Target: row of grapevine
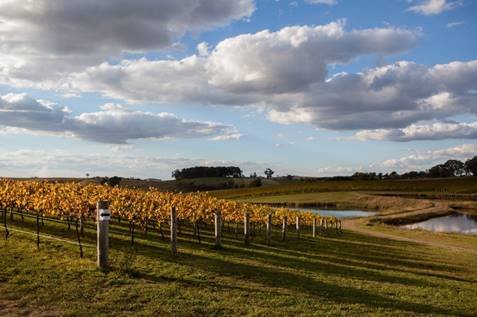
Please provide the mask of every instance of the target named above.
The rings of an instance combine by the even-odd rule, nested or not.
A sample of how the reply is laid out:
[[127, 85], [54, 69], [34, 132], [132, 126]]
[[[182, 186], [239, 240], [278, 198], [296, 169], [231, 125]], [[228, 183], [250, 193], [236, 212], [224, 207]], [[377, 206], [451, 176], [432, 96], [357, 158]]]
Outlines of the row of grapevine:
[[244, 211], [249, 213], [251, 222], [264, 223], [269, 214], [273, 215], [274, 224], [279, 225], [285, 216], [292, 220], [298, 216], [302, 225], [311, 225], [314, 218], [325, 219], [330, 226], [337, 222], [336, 218], [328, 217], [322, 217], [313, 213], [246, 203], [215, 198], [206, 193], [192, 193], [184, 194], [178, 193], [162, 192], [155, 189], [144, 190], [113, 187], [94, 184], [64, 183], [59, 183], [36, 181], [20, 181], [5, 179], [0, 181], [0, 208], [14, 208], [39, 215], [71, 220], [95, 220], [96, 214], [96, 201], [101, 200], [106, 200], [110, 202], [110, 207], [113, 217], [120, 217], [143, 227], [150, 221], [157, 223], [165, 223], [169, 218], [171, 206], [176, 208], [178, 219], [192, 223], [202, 222], [210, 225], [214, 220], [214, 211], [220, 210], [225, 222], [242, 222]]

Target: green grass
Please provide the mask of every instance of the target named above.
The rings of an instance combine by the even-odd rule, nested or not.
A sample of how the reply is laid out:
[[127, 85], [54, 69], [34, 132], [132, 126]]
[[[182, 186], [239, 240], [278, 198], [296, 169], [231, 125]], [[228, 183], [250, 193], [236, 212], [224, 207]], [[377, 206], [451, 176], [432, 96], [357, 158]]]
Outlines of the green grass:
[[346, 206], [352, 204], [354, 200], [359, 198], [361, 194], [354, 192], [313, 192], [309, 193], [298, 193], [277, 195], [261, 196], [257, 196], [238, 198], [238, 200], [251, 203], [274, 204], [295, 204], [299, 206], [316, 205]]
[[[255, 179], [243, 177], [244, 178], [218, 177], [204, 177], [200, 178], [173, 180], [141, 179], [129, 178], [122, 178], [119, 184], [120, 187], [137, 188], [144, 189], [155, 188], [162, 191], [181, 192], [209, 191], [229, 188], [240, 188], [251, 187]], [[20, 180], [39, 180], [55, 182], [99, 183], [105, 179], [99, 177], [92, 177], [88, 178], [17, 178]], [[267, 187], [289, 182], [288, 180], [262, 179], [262, 186]]]
[[373, 180], [369, 181], [361, 180], [331, 181], [298, 182], [267, 187], [231, 189], [211, 192], [214, 195], [221, 198], [238, 199], [253, 198], [257, 197], [323, 192], [371, 192], [409, 193], [416, 193], [425, 197], [427, 195], [447, 198], [453, 195], [461, 196], [462, 195], [468, 196], [477, 193], [477, 177], [457, 177], [455, 178], [433, 179], [399, 180]]
[[[134, 251], [129, 247], [128, 227], [114, 223], [111, 228], [111, 251], [112, 269], [106, 273], [96, 270], [94, 259], [94, 249], [85, 248], [85, 258], [79, 259], [77, 246], [43, 240], [39, 251], [35, 246], [34, 237], [16, 232], [7, 240], [0, 240], [0, 298], [16, 300], [20, 305], [73, 316], [102, 315], [213, 315], [392, 315], [396, 316], [435, 315], [475, 316], [477, 309], [477, 256], [472, 253], [362, 235], [347, 231], [341, 236], [331, 235], [314, 239], [304, 234], [300, 240], [292, 234], [287, 242], [280, 242], [278, 236], [274, 236], [273, 246], [266, 247], [263, 236], [258, 234], [250, 247], [246, 247], [230, 233], [225, 232], [224, 250], [212, 250], [211, 230], [206, 231], [203, 243], [199, 245], [186, 228], [182, 228], [178, 258], [171, 258], [167, 241], [162, 241], [156, 232], [149, 232], [147, 238], [138, 232]], [[43, 232], [74, 240], [74, 232], [68, 233], [63, 225], [46, 223]], [[86, 227], [84, 242], [93, 243], [95, 233], [92, 227]], [[15, 226], [23, 226], [25, 230], [33, 230], [32, 223], [15, 221]], [[453, 240], [459, 240], [460, 235], [451, 235]], [[435, 242], [443, 235], [434, 235]]]

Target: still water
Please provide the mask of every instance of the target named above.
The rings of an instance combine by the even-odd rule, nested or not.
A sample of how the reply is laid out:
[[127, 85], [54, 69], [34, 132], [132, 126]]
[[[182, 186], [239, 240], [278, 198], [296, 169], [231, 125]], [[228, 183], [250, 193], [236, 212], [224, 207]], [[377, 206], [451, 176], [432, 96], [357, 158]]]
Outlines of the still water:
[[414, 229], [420, 229], [432, 231], [437, 232], [455, 232], [460, 233], [477, 235], [477, 216], [473, 216], [465, 214], [456, 213], [448, 216], [439, 217], [416, 223], [412, 224], [404, 225], [403, 228]]
[[363, 217], [367, 217], [372, 216], [376, 214], [376, 212], [365, 211], [355, 210], [330, 210], [326, 209], [326, 210], [321, 209], [309, 208], [293, 208], [297, 210], [307, 211], [324, 216], [330, 216], [335, 217], [339, 219], [350, 218]]

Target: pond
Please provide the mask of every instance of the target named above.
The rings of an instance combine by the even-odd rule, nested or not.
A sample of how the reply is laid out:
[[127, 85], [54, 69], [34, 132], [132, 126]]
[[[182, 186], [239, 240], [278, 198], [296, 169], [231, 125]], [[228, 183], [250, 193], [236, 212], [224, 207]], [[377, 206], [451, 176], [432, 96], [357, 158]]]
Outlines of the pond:
[[325, 216], [335, 217], [339, 219], [349, 218], [364, 217], [368, 217], [377, 214], [377, 212], [368, 211], [354, 210], [331, 210], [327, 209], [305, 208], [293, 208], [296, 210], [308, 211], [323, 216], [327, 217]]
[[459, 213], [456, 213], [451, 215], [441, 217], [433, 218], [421, 222], [405, 225], [402, 227], [409, 229], [421, 229], [436, 232], [453, 232], [467, 234], [477, 235], [477, 216], [473, 216]]

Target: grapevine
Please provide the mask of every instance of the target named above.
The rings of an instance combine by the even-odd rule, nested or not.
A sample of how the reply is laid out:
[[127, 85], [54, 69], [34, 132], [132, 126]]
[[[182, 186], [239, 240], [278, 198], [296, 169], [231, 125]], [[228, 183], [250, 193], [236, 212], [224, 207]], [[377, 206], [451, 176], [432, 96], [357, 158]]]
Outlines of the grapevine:
[[64, 183], [40, 181], [23, 181], [4, 179], [0, 181], [0, 210], [15, 209], [42, 217], [44, 216], [55, 217], [76, 223], [88, 220], [96, 220], [96, 201], [101, 200], [106, 200], [110, 202], [110, 209], [113, 217], [124, 219], [145, 229], [150, 222], [160, 225], [169, 221], [171, 207], [176, 208], [179, 221], [185, 221], [196, 225], [200, 223], [209, 224], [214, 223], [214, 211], [220, 211], [224, 221], [231, 223], [239, 223], [243, 221], [244, 213], [249, 213], [251, 222], [257, 224], [265, 224], [269, 214], [272, 215], [273, 225], [281, 225], [283, 219], [287, 217], [289, 222], [299, 216], [301, 225], [311, 226], [314, 218], [319, 223], [326, 223], [332, 226], [338, 224], [339, 220], [333, 217], [324, 217], [310, 212], [300, 211], [284, 208], [278, 208], [221, 199], [212, 196], [207, 193], [179, 193], [163, 192], [153, 188], [147, 190], [113, 187], [96, 184]]

